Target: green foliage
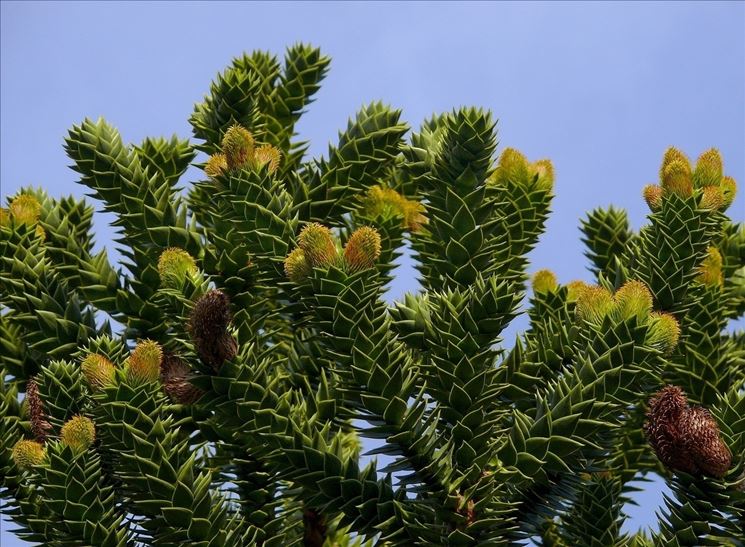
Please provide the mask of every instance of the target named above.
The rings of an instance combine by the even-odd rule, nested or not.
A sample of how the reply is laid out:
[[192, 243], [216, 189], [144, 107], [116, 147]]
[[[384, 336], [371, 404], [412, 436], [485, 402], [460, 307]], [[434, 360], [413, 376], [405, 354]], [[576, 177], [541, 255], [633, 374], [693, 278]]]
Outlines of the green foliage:
[[[491, 112], [467, 107], [433, 117], [409, 135], [400, 111], [378, 102], [362, 107], [323, 158], [305, 159], [307, 143], [296, 140], [295, 126], [326, 75], [330, 60], [317, 49], [299, 43], [288, 49], [283, 62], [265, 51], [241, 55], [217, 78], [190, 117], [195, 140], [151, 138], [129, 146], [109, 122], [85, 120], [70, 130], [64, 146], [82, 183], [105, 211], [114, 213], [120, 264], [111, 265], [106, 250], [94, 252], [92, 208], [84, 199], [48, 197], [43, 191], [24, 187], [0, 212], [0, 494], [19, 538], [46, 545], [279, 546], [516, 545], [527, 539], [555, 546], [741, 545], [745, 510], [743, 489], [745, 442], [745, 336], [727, 332], [728, 321], [745, 313], [745, 228], [724, 214], [736, 188], [715, 149], [702, 154], [695, 167], [675, 148], [665, 152], [658, 185], [644, 188], [650, 222], [635, 234], [621, 209], [596, 209], [580, 224], [596, 285], [560, 282], [549, 270], [538, 271], [528, 292], [528, 255], [544, 229], [553, 194], [554, 172], [549, 160], [528, 161], [517, 149], [497, 149], [497, 127]], [[659, 472], [671, 487], [654, 536], [621, 533], [632, 480]], [[405, 246], [412, 248], [422, 290], [391, 304], [383, 299]], [[524, 308], [530, 325], [509, 350], [502, 347], [503, 331]], [[205, 176], [185, 184], [182, 176], [195, 160]], [[361, 438], [375, 447], [361, 456]]]

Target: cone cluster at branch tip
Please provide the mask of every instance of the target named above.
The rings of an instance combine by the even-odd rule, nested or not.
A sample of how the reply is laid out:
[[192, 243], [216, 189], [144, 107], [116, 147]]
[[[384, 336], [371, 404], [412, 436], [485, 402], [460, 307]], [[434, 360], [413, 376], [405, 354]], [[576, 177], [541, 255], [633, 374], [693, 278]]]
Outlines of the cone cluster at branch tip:
[[201, 360], [217, 372], [225, 360], [233, 359], [238, 351], [236, 342], [228, 330], [231, 318], [229, 297], [219, 290], [213, 290], [200, 297], [190, 315], [189, 330]]
[[81, 369], [89, 385], [94, 392], [114, 383], [115, 379], [115, 366], [105, 356], [98, 354], [88, 354], [82, 362]]
[[18, 468], [23, 469], [27, 469], [35, 465], [39, 465], [44, 461], [45, 455], [45, 450], [41, 442], [23, 439], [17, 442], [12, 449], [12, 458]]
[[278, 169], [281, 159], [281, 152], [274, 146], [267, 144], [257, 146], [252, 134], [245, 128], [238, 124], [234, 124], [226, 132], [222, 140], [222, 152], [212, 155], [205, 166], [205, 172], [209, 178], [215, 178], [229, 170], [241, 169], [246, 167], [257, 170], [267, 166], [269, 173], [274, 173]]
[[693, 170], [687, 156], [673, 146], [665, 152], [660, 170], [660, 186], [649, 185], [644, 188], [643, 195], [651, 210], [656, 212], [662, 205], [663, 197], [674, 194], [684, 198], [690, 197], [696, 189], [700, 190], [699, 207], [710, 210], [724, 210], [733, 202], [736, 192], [736, 183], [732, 177], [724, 176], [722, 159], [719, 151], [713, 148], [701, 153]]
[[497, 167], [489, 180], [499, 185], [519, 184], [533, 186], [539, 190], [548, 192], [552, 190], [554, 181], [554, 169], [550, 160], [546, 159], [539, 160], [530, 164], [524, 154], [513, 148], [505, 148], [500, 156]]
[[543, 269], [536, 272], [533, 276], [532, 285], [534, 293], [547, 293], [555, 291], [558, 288], [558, 284], [556, 276], [551, 270]]
[[163, 251], [160, 256], [157, 265], [162, 285], [171, 288], [179, 288], [183, 284], [187, 277], [196, 273], [197, 269], [195, 260], [184, 250], [179, 248], [171, 247]]
[[365, 226], [359, 228], [353, 232], [346, 244], [344, 250], [344, 259], [349, 271], [354, 272], [373, 267], [381, 252], [381, 238], [378, 231], [371, 227]]
[[393, 215], [402, 217], [402, 223], [404, 227], [412, 232], [417, 232], [427, 223], [427, 219], [424, 215], [425, 209], [423, 205], [417, 201], [408, 199], [392, 188], [377, 185], [370, 188], [367, 193], [362, 199], [361, 205], [363, 213], [369, 217]]
[[303, 228], [299, 235], [299, 246], [303, 251], [306, 259], [312, 267], [322, 267], [330, 265], [337, 260], [338, 256], [337, 248], [330, 229], [318, 223], [310, 223]]
[[718, 423], [705, 408], [689, 406], [685, 393], [676, 386], [666, 386], [650, 399], [644, 430], [650, 444], [662, 463], [672, 470], [697, 475], [703, 474], [718, 478], [724, 477], [731, 464], [731, 452], [720, 436]]
[[92, 420], [82, 415], [78, 415], [73, 417], [63, 425], [60, 434], [60, 438], [61, 442], [72, 449], [76, 453], [80, 453], [85, 451], [92, 445], [95, 440], [95, 427]]
[[163, 353], [161, 347], [157, 342], [150, 340], [144, 340], [139, 342], [132, 352], [128, 360], [128, 364], [126, 370], [126, 378], [128, 383], [135, 386], [158, 381], [160, 373], [160, 365]]
[[707, 254], [698, 269], [698, 273], [697, 280], [701, 283], [708, 286], [713, 286], [722, 285], [724, 280], [722, 271], [723, 261], [721, 254], [717, 248], [710, 246], [707, 250]]

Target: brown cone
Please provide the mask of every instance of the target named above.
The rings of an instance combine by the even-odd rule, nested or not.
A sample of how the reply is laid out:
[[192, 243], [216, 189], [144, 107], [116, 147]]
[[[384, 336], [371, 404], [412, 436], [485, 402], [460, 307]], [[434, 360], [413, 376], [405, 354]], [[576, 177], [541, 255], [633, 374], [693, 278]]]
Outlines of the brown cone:
[[229, 298], [222, 291], [212, 290], [201, 297], [196, 303], [191, 315], [189, 328], [198, 353], [203, 362], [211, 367], [214, 371], [218, 371], [223, 362], [233, 358], [237, 352], [237, 344], [227, 329], [231, 319]]
[[51, 431], [52, 427], [47, 418], [44, 408], [43, 402], [40, 395], [37, 382], [32, 378], [27, 385], [26, 397], [28, 401], [28, 406], [32, 433], [36, 440], [43, 443], [48, 435]]
[[202, 396], [203, 391], [190, 383], [191, 370], [187, 363], [171, 353], [165, 353], [161, 365], [160, 378], [166, 393], [173, 401], [182, 404], [192, 404]]
[[683, 391], [675, 386], [666, 386], [650, 400], [644, 430], [651, 445], [661, 462], [670, 469], [697, 475], [703, 473], [710, 476], [722, 478], [729, 468], [731, 463], [731, 452], [720, 437], [718, 425], [707, 409], [699, 407], [690, 407]]

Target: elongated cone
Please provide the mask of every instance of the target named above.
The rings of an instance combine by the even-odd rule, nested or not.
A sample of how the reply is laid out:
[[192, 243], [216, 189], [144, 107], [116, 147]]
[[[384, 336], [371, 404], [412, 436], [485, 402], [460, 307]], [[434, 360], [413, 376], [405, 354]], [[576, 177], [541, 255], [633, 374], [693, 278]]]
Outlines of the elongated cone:
[[661, 462], [671, 469], [696, 475], [703, 474], [719, 478], [724, 477], [731, 465], [731, 452], [720, 436], [718, 425], [707, 409], [700, 407], [690, 407], [683, 391], [676, 386], [666, 386], [650, 399], [646, 422], [644, 428], [648, 440]]
[[577, 314], [581, 319], [598, 324], [602, 323], [605, 317], [613, 310], [614, 304], [612, 295], [609, 291], [599, 286], [589, 286], [579, 291], [577, 296], [576, 307]]
[[381, 252], [381, 238], [377, 230], [371, 227], [364, 226], [359, 228], [351, 235], [344, 248], [344, 259], [350, 271], [354, 272], [374, 267], [375, 263]]
[[546, 191], [550, 191], [553, 189], [554, 177], [554, 169], [551, 161], [547, 159], [543, 159], [532, 163], [529, 167], [531, 173], [536, 177], [535, 184], [536, 188]]
[[725, 208], [725, 196], [720, 186], [707, 186], [703, 188], [699, 204], [699, 208], [710, 210], [717, 210]]
[[304, 251], [300, 248], [295, 248], [286, 258], [284, 264], [285, 273], [289, 279], [296, 283], [298, 283], [305, 279], [312, 273], [312, 269], [309, 263], [305, 257]]
[[213, 179], [224, 173], [228, 168], [227, 160], [225, 154], [221, 153], [211, 155], [204, 169], [205, 173], [208, 177]]
[[73, 417], [63, 425], [60, 434], [60, 439], [62, 443], [70, 447], [76, 453], [80, 453], [85, 451], [92, 445], [95, 440], [95, 427], [92, 420], [82, 415], [78, 415]]
[[674, 147], [669, 147], [665, 152], [663, 156], [663, 160], [660, 168], [659, 177], [661, 181], [664, 177], [665, 169], [674, 161], [679, 161], [684, 164], [688, 166], [688, 171], [691, 172], [691, 167], [689, 158], [681, 151]]
[[158, 381], [160, 372], [160, 365], [162, 357], [162, 349], [158, 343], [151, 340], [144, 340], [139, 342], [129, 357], [126, 372], [126, 378], [128, 383], [135, 386]]
[[693, 189], [693, 179], [689, 164], [679, 160], [675, 160], [666, 165], [662, 178], [662, 187], [667, 193], [676, 194], [682, 197], [688, 197], [692, 195]]
[[9, 207], [10, 216], [16, 224], [34, 224], [39, 218], [41, 211], [41, 205], [35, 196], [28, 194], [21, 194], [14, 198]]
[[645, 284], [636, 280], [630, 280], [623, 285], [614, 295], [615, 305], [615, 312], [618, 318], [622, 320], [627, 320], [635, 317], [641, 322], [647, 318], [652, 310], [653, 302], [653, 298], [651, 292]]
[[81, 365], [81, 369], [89, 385], [94, 392], [114, 383], [115, 377], [115, 366], [105, 356], [98, 354], [89, 354], [83, 361]]
[[650, 315], [649, 325], [646, 342], [647, 344], [658, 349], [664, 353], [668, 354], [677, 346], [681, 332], [679, 324], [673, 314], [653, 312]]
[[212, 290], [201, 297], [196, 303], [190, 317], [189, 330], [198, 353], [203, 362], [212, 368], [215, 372], [219, 370], [225, 360], [233, 359], [237, 352], [237, 344], [227, 329], [231, 319], [229, 298], [221, 290]]
[[38, 385], [35, 379], [30, 379], [27, 385], [26, 392], [26, 399], [28, 403], [28, 407], [31, 426], [31, 430], [36, 440], [44, 442], [51, 431], [52, 427], [48, 420], [44, 409], [44, 405], [39, 392]]
[[651, 211], [656, 211], [660, 209], [662, 205], [663, 191], [661, 187], [657, 185], [650, 184], [645, 186], [643, 192], [643, 196]]
[[226, 132], [222, 141], [222, 150], [225, 155], [227, 167], [232, 170], [243, 166], [247, 164], [253, 159], [254, 151], [254, 139], [250, 132], [245, 128], [237, 124], [233, 124]]
[[172, 288], [180, 288], [188, 276], [196, 273], [197, 267], [193, 258], [184, 250], [179, 248], [171, 247], [163, 251], [160, 256], [158, 262], [158, 270], [160, 277], [162, 286]]
[[711, 148], [700, 155], [697, 161], [695, 169], [693, 173], [693, 180], [695, 188], [703, 188], [707, 186], [719, 186], [722, 180], [723, 174], [723, 163], [721, 155], [717, 149]]
[[534, 293], [547, 293], [555, 291], [558, 287], [558, 284], [556, 276], [551, 270], [543, 269], [535, 273], [532, 280], [532, 285]]
[[526, 184], [530, 179], [529, 165], [526, 157], [519, 151], [513, 148], [505, 148], [499, 157], [497, 168], [489, 179], [498, 185], [503, 186], [510, 184]]
[[41, 464], [44, 460], [45, 456], [45, 451], [42, 443], [36, 441], [23, 439], [17, 442], [12, 449], [12, 458], [18, 468], [23, 469], [27, 469], [32, 466]]
[[582, 292], [591, 287], [586, 282], [579, 280], [575, 280], [567, 283], [567, 302], [576, 302]]
[[161, 373], [160, 378], [166, 393], [173, 401], [182, 404], [192, 404], [201, 397], [204, 392], [189, 382], [189, 378], [192, 376], [190, 368], [184, 361], [170, 352], [166, 352], [161, 363]]
[[330, 229], [318, 223], [310, 223], [303, 228], [299, 235], [299, 246], [304, 252], [306, 258], [312, 267], [323, 267], [331, 264], [338, 258], [337, 250]]
[[724, 198], [724, 206], [727, 207], [734, 201], [736, 195], [737, 189], [737, 185], [735, 179], [729, 176], [724, 176], [720, 188], [722, 191]]

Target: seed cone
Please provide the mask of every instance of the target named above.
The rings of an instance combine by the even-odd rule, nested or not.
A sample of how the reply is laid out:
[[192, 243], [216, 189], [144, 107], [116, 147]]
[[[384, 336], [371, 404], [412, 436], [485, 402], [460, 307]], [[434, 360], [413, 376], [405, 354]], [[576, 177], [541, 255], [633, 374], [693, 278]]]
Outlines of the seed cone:
[[161, 365], [160, 378], [166, 393], [173, 401], [183, 404], [192, 404], [202, 396], [203, 391], [190, 383], [191, 371], [189, 365], [172, 353], [168, 352], [164, 354]]
[[95, 440], [95, 427], [92, 420], [84, 416], [79, 415], [73, 417], [63, 425], [60, 434], [60, 438], [63, 444], [67, 445], [76, 453], [80, 453], [86, 450], [92, 445]]
[[44, 405], [40, 395], [37, 382], [32, 378], [27, 384], [26, 399], [28, 402], [28, 407], [31, 425], [31, 432], [37, 441], [44, 442], [51, 431], [52, 427], [48, 421], [47, 416], [44, 410]]
[[126, 376], [128, 383], [135, 385], [140, 385], [157, 381], [159, 378], [160, 368], [160, 364], [162, 357], [162, 349], [158, 343], [151, 340], [142, 340], [135, 348], [132, 352], [129, 358]]
[[27, 469], [34, 465], [38, 465], [43, 462], [45, 455], [45, 451], [43, 446], [40, 442], [24, 439], [17, 442], [12, 449], [12, 457], [16, 465], [21, 469]]
[[661, 462], [670, 469], [696, 475], [703, 474], [719, 478], [725, 475], [731, 464], [731, 452], [720, 436], [718, 425], [707, 409], [699, 407], [690, 407], [683, 391], [676, 386], [666, 386], [650, 399], [646, 422], [643, 427], [648, 440]]
[[92, 390], [96, 391], [114, 383], [115, 375], [115, 367], [105, 356], [97, 354], [89, 354], [83, 361], [81, 365], [81, 369]]
[[212, 368], [215, 372], [219, 370], [224, 361], [232, 359], [237, 354], [237, 344], [228, 331], [228, 326], [231, 320], [229, 299], [222, 291], [212, 290], [201, 297], [196, 303], [190, 318], [189, 329], [199, 355], [203, 362]]
[[377, 230], [371, 227], [363, 226], [355, 231], [350, 237], [344, 249], [344, 259], [350, 271], [354, 272], [374, 267], [375, 263], [381, 252], [381, 238]]

